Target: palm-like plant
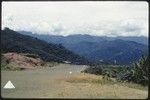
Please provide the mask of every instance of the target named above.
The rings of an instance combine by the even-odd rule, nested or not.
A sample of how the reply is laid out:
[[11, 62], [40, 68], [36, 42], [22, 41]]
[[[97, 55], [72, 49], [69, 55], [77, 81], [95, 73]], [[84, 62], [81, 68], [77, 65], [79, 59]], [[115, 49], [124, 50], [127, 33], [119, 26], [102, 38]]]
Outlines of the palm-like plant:
[[144, 84], [142, 85], [147, 85], [148, 83], [148, 76], [149, 62], [149, 57], [144, 57], [144, 56], [138, 61], [140, 62], [135, 63], [133, 66], [132, 73], [133, 71], [132, 76], [132, 81], [136, 82], [137, 83]]

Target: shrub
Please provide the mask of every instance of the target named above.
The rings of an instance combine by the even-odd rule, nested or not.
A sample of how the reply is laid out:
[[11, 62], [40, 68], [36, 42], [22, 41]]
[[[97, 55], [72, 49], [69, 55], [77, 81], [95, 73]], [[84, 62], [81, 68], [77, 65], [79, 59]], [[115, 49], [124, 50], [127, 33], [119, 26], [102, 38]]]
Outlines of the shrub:
[[150, 67], [149, 62], [150, 61], [149, 57], [146, 57], [142, 56], [140, 60], [139, 58], [139, 61], [129, 66], [130, 65], [126, 66], [117, 66], [105, 65], [91, 66], [84, 70], [84, 72], [93, 74], [102, 75], [103, 75], [104, 79], [106, 77], [108, 79], [112, 77], [117, 79], [119, 81], [125, 81], [137, 83], [146, 86], [144, 85], [148, 85], [148, 75], [149, 65]]
[[130, 81], [140, 84], [144, 85], [148, 85], [148, 75], [149, 61], [149, 57], [145, 57], [143, 56], [139, 61], [135, 63], [131, 66], [130, 67], [132, 68], [129, 69], [121, 75], [119, 75], [121, 76], [116, 78], [119, 80]]
[[148, 57], [143, 57], [138, 61], [140, 62], [138, 62], [133, 65], [133, 69], [131, 70], [132, 72], [132, 76], [131, 77], [133, 82], [135, 82], [143, 85], [147, 85], [148, 83], [148, 70], [149, 64]]

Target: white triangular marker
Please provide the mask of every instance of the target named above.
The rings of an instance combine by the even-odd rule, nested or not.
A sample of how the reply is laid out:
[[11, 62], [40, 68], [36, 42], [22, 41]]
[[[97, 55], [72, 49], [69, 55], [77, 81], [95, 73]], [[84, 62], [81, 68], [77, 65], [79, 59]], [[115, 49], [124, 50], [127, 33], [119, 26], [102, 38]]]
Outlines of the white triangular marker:
[[4, 89], [14, 89], [15, 88], [11, 81], [8, 81], [4, 87]]

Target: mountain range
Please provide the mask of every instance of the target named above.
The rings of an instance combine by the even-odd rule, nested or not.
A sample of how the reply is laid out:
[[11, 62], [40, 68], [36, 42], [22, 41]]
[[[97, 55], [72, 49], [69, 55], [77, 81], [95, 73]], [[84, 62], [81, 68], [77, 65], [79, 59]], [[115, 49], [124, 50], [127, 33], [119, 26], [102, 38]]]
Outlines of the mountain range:
[[51, 35], [33, 34], [32, 32], [20, 31], [18, 32], [25, 35], [28, 35], [45, 41], [49, 43], [61, 44], [62, 45], [69, 50], [79, 55], [84, 57], [93, 62], [100, 63], [98, 62], [102, 63], [103, 62], [113, 64], [111, 63], [120, 64], [130, 64], [138, 60], [143, 55], [148, 55], [148, 38], [146, 37], [120, 37], [122, 36], [115, 37], [97, 36], [85, 35], [87, 34], [83, 35], [79, 34], [75, 35], [63, 36]]

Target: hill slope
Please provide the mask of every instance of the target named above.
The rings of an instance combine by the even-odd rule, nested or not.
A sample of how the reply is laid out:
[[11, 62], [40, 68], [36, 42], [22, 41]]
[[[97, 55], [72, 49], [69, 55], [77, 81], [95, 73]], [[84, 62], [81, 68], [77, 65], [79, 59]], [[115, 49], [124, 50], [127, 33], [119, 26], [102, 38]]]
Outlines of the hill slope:
[[37, 54], [42, 60], [47, 61], [54, 61], [58, 62], [69, 61], [75, 64], [86, 64], [89, 62], [83, 58], [77, 55], [68, 50], [62, 46], [60, 45], [49, 43], [46, 42], [33, 37], [28, 36], [20, 34], [19, 33], [14, 31], [7, 28], [1, 31], [1, 49], [2, 53], [13, 52], [24, 53], [28, 53]]

